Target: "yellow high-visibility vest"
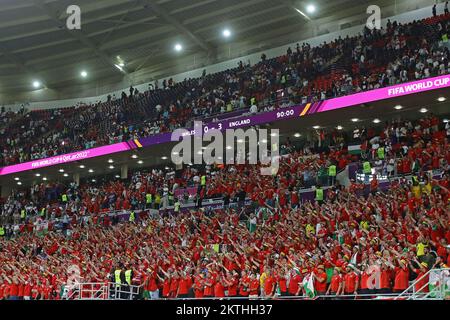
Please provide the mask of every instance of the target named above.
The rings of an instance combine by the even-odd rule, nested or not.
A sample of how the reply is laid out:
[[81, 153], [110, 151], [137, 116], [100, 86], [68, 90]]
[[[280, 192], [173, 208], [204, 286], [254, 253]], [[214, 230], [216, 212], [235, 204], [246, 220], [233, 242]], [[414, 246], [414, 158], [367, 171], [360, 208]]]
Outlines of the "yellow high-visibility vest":
[[316, 196], [315, 200], [319, 201], [323, 201], [323, 189], [321, 188], [317, 188], [315, 192]]
[[366, 174], [371, 174], [371, 167], [370, 162], [367, 161], [363, 163], [363, 173]]
[[146, 194], [146, 203], [149, 204], [152, 202], [152, 194], [148, 193], [150, 194]]
[[126, 270], [125, 273], [125, 279], [129, 286], [130, 284], [131, 286], [131, 272], [133, 271], [129, 270]]
[[175, 212], [179, 212], [180, 208], [180, 203], [178, 200], [174, 205], [174, 210]]
[[21, 211], [20, 217], [21, 215], [21, 217], [23, 220], [26, 216], [26, 212], [23, 208]]
[[377, 154], [379, 159], [381, 159], [381, 160], [385, 158], [385, 152], [384, 147], [381, 147], [377, 149]]
[[131, 210], [129, 218], [129, 222], [134, 222], [135, 220], [135, 213], [136, 212], [132, 211]]
[[0, 236], [4, 236], [5, 235], [5, 231], [4, 227], [0, 227]]
[[121, 280], [120, 275], [121, 275], [121, 271], [119, 268], [117, 271], [116, 269], [114, 273], [115, 277], [115, 283], [120, 285], [121, 284]]
[[66, 194], [63, 194], [62, 196], [62, 200], [63, 202], [67, 202], [68, 199]]
[[206, 185], [206, 176], [203, 175], [201, 178], [201, 185], [204, 186]]
[[329, 165], [328, 171], [328, 175], [331, 176], [336, 176], [336, 167], [335, 165], [331, 165], [330, 167]]

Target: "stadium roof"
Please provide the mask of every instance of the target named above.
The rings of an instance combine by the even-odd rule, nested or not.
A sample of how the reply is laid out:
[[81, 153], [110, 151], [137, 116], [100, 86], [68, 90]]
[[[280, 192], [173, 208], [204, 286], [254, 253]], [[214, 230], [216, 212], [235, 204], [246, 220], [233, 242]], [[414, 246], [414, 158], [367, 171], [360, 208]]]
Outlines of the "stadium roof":
[[[121, 81], [128, 76], [128, 83], [144, 79], [148, 81], [229, 59], [271, 48], [291, 42], [365, 23], [368, 16], [366, 10], [373, 0], [320, 0], [302, 1], [280, 0], [125, 0], [1, 0], [0, 5], [0, 97], [3, 103], [7, 100], [18, 101], [21, 93], [33, 91], [33, 81], [37, 88], [41, 85], [60, 93], [59, 98], [64, 98], [68, 88], [78, 88], [98, 86]], [[431, 1], [421, 0], [412, 2], [408, 0], [381, 0], [376, 3], [381, 7], [383, 18], [429, 5]], [[68, 30], [66, 26], [67, 6], [77, 4], [81, 10], [81, 30]], [[182, 52], [175, 52], [174, 47], [177, 42], [183, 46]], [[307, 7], [312, 4], [316, 7], [315, 13], [308, 13]], [[226, 28], [232, 34], [227, 38], [222, 34]], [[82, 71], [86, 71], [85, 77], [80, 76]], [[119, 67], [123, 62], [123, 72]]]

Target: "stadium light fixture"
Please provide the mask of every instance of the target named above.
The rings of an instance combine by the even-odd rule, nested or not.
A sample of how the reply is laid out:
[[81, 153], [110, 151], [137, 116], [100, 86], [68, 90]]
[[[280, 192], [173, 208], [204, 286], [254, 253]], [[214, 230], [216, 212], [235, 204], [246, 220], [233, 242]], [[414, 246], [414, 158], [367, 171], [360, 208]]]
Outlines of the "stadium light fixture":
[[224, 29], [222, 33], [225, 38], [229, 38], [231, 35], [231, 31], [228, 29]]
[[110, 164], [109, 169], [114, 169], [115, 168], [112, 164], [111, 166]]
[[80, 72], [81, 77], [86, 78], [88, 75], [88, 73], [84, 70]]
[[93, 169], [89, 169], [88, 171], [89, 173], [93, 173], [95, 171]]
[[80, 165], [79, 168], [84, 169], [86, 167], [84, 165]]
[[[231, 150], [233, 148], [231, 146], [227, 146], [226, 148], [227, 150]], [[266, 140], [266, 142], [267, 142], [267, 141]]]
[[41, 176], [40, 173], [36, 173], [35, 175], [36, 177], [40, 177]]
[[58, 171], [61, 173], [65, 172], [64, 171], [64, 169], [59, 169]]
[[68, 177], [69, 175], [66, 173], [63, 174], [64, 177]]
[[140, 160], [136, 163], [140, 164], [143, 164], [143, 160]]
[[47, 178], [45, 177], [42, 178], [43, 181], [47, 181]]
[[15, 177], [15, 178], [13, 179], [17, 181], [21, 179], [19, 177]]
[[94, 179], [90, 180], [94, 183], [96, 182], [96, 179]]
[[311, 4], [309, 4], [308, 6], [307, 4], [306, 10], [309, 14], [310, 12], [310, 14], [315, 12], [316, 10], [316, 9], [315, 5]]
[[41, 85], [40, 81], [34, 80], [36, 81], [32, 81], [34, 82], [32, 83], [34, 88], [36, 88], [36, 89], [40, 87]]
[[376, 117], [373, 121], [373, 123], [377, 124], [381, 122], [381, 120], [377, 118]]
[[449, 119], [443, 119], [443, 123], [448, 123], [449, 121]]
[[120, 176], [119, 175], [115, 175], [115, 178], [120, 178]]
[[18, 180], [17, 185], [22, 185], [22, 182], [19, 181]]
[[121, 55], [118, 55], [116, 56], [118, 63], [117, 65], [120, 67], [124, 67], [125, 65], [124, 60], [119, 56]]
[[353, 122], [357, 122], [360, 120], [357, 118], [352, 118], [351, 121]]
[[270, 136], [273, 137], [277, 136], [277, 133], [271, 133]]
[[339, 125], [335, 128], [338, 130], [342, 130], [343, 128], [343, 127]]
[[294, 137], [298, 138], [302, 135], [300, 133], [296, 133], [295, 132]]
[[169, 159], [165, 156], [161, 157], [162, 160], [166, 160]]
[[114, 162], [113, 159], [109, 159], [108, 162], [109, 163], [113, 163]]
[[399, 110], [400, 110], [404, 107], [400, 105], [396, 105], [394, 108], [394, 109]]
[[425, 108], [421, 108], [419, 111], [419, 112], [423, 113], [427, 113], [425, 112], [429, 111]]
[[176, 45], [175, 43], [174, 50], [178, 52], [182, 51], [183, 48], [181, 44], [179, 43], [177, 43]]
[[135, 154], [134, 154], [130, 157], [134, 159], [138, 158], [139, 157]]
[[117, 65], [119, 64], [114, 64], [114, 66], [118, 69], [123, 72], [124, 71], [122, 67], [123, 66]]
[[439, 102], [443, 102], [446, 101], [446, 98], [442, 96], [437, 99]]
[[312, 127], [314, 128], [312, 129], [320, 129], [320, 126], [316, 125]]

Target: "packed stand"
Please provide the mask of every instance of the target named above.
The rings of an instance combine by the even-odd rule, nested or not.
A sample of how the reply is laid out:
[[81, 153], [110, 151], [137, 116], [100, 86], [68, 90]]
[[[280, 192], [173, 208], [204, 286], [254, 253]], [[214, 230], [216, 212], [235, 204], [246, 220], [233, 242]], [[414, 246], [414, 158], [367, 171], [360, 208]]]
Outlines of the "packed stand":
[[113, 143], [173, 130], [178, 127], [189, 127], [193, 119], [208, 117], [241, 109], [248, 110], [252, 113], [329, 98], [449, 73], [450, 66], [448, 48], [439, 44], [447, 41], [449, 15], [446, 14], [406, 24], [399, 24], [388, 21], [386, 28], [370, 30], [365, 28], [362, 34], [354, 37], [339, 38], [332, 42], [315, 47], [304, 43], [293, 50], [289, 47], [286, 55], [268, 60], [264, 53], [259, 63], [253, 66], [240, 62], [237, 68], [209, 75], [203, 74], [201, 78], [190, 79], [177, 83], [171, 79], [151, 84], [146, 92], [139, 92], [136, 88], [130, 87], [129, 93], [123, 92], [120, 97], [109, 95], [107, 101], [87, 106], [81, 104], [74, 107], [29, 112], [18, 121], [0, 130], [0, 147], [2, 151], [0, 165], [8, 165]]
[[[59, 299], [84, 294], [83, 298], [93, 298], [87, 293], [77, 293], [68, 281], [76, 276], [80, 282], [117, 283], [126, 290], [130, 284], [140, 286], [140, 298], [264, 297], [329, 295], [372, 296], [405, 290], [414, 279], [419, 279], [430, 269], [448, 268], [450, 262], [449, 175], [448, 123], [446, 129], [431, 115], [417, 121], [391, 121], [381, 130], [370, 128], [356, 128], [350, 137], [318, 134], [316, 143], [298, 148], [285, 142], [279, 174], [270, 178], [257, 174], [258, 166], [234, 166], [207, 168], [202, 172], [189, 167], [179, 175], [172, 171], [155, 170], [134, 173], [129, 181], [108, 181], [104, 183], [65, 187], [58, 184], [39, 185], [10, 197], [2, 206], [2, 226], [9, 224], [0, 234], [0, 299]], [[383, 191], [371, 180], [369, 193], [357, 192], [361, 185], [355, 182], [345, 188], [335, 181], [324, 197], [314, 202], [300, 202], [298, 191], [305, 181], [304, 173], [309, 168], [315, 172], [340, 160], [376, 163], [382, 154], [377, 151], [382, 147], [388, 163], [391, 156], [400, 161], [398, 175], [413, 173], [411, 178], [392, 179], [388, 190]], [[221, 195], [226, 203], [226, 197], [249, 198], [253, 204], [216, 210], [195, 209], [185, 212], [152, 214], [138, 209], [160, 208], [168, 200], [172, 191], [189, 185], [200, 186], [199, 192], [203, 197]], [[428, 274], [415, 286], [420, 294], [425, 294], [436, 285], [436, 274]], [[127, 223], [103, 214], [115, 209], [137, 212]], [[346, 151], [347, 143], [360, 142], [363, 152], [356, 159]], [[378, 272], [381, 281], [375, 290], [367, 284], [372, 272]], [[435, 180], [428, 172], [433, 169], [442, 169], [441, 180]], [[34, 230], [38, 222], [48, 221], [46, 230]], [[321, 182], [317, 175], [312, 185], [319, 189]], [[315, 294], [308, 285], [311, 276]], [[403, 165], [403, 158], [411, 160], [408, 166]], [[202, 183], [201, 175], [206, 175], [206, 184]], [[57, 224], [62, 224], [62, 232], [58, 231]]]

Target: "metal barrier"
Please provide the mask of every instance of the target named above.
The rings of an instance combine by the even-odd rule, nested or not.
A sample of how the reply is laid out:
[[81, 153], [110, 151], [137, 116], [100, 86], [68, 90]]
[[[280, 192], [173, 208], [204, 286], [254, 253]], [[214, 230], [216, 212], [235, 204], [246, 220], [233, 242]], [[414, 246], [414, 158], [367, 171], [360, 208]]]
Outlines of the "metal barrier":
[[[407, 289], [400, 293], [378, 293], [331, 295], [317, 295], [312, 297], [306, 296], [282, 296], [276, 295], [272, 297], [257, 296], [247, 297], [232, 297], [184, 298], [161, 298], [161, 300], [445, 300], [450, 298], [450, 268], [444, 269], [431, 269], [425, 274], [415, 280]], [[143, 292], [143, 286], [118, 284], [110, 282], [96, 283], [92, 281], [87, 283], [76, 283], [65, 288], [62, 299], [67, 300], [139, 300], [144, 299]], [[429, 281], [416, 290], [416, 285], [425, 278], [431, 275], [433, 283]]]
[[142, 296], [142, 286], [117, 284], [109, 282], [107, 283], [98, 283], [91, 282], [87, 283], [76, 283], [65, 288], [62, 299], [67, 300], [139, 300]]
[[[408, 300], [442, 300], [450, 298], [450, 268], [444, 268], [440, 269], [431, 269], [419, 278], [415, 279], [413, 283], [405, 290], [402, 293], [398, 294], [395, 300], [405, 298]], [[429, 280], [424, 284], [416, 290], [416, 285], [428, 277]], [[430, 281], [430, 276], [433, 277]]]
[[[67, 294], [62, 297], [66, 300], [139, 300], [144, 299], [142, 290], [142, 286], [136, 286], [120, 285], [113, 283], [78, 283], [70, 288]], [[405, 300], [414, 299], [416, 300], [427, 299], [426, 297], [415, 294], [412, 292], [399, 293], [389, 293], [377, 294], [379, 293], [363, 294], [323, 295], [318, 295], [311, 297], [303, 295], [301, 296], [282, 296], [276, 295], [272, 297], [257, 296], [247, 297], [221, 297], [185, 298], [160, 298], [157, 300], [173, 300], [177, 301], [204, 300], [267, 300], [283, 300], [287, 301], [306, 300]], [[441, 296], [431, 298], [434, 300], [444, 300]]]
[[[262, 296], [248, 297], [227, 297], [219, 298], [215, 297], [191, 298], [170, 298], [164, 300], [394, 300], [398, 295], [398, 293], [380, 294], [375, 293], [371, 294], [357, 294], [329, 295], [317, 295], [312, 297], [306, 296], [282, 296], [266, 297]], [[403, 297], [406, 301], [407, 296]]]

